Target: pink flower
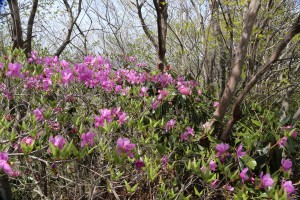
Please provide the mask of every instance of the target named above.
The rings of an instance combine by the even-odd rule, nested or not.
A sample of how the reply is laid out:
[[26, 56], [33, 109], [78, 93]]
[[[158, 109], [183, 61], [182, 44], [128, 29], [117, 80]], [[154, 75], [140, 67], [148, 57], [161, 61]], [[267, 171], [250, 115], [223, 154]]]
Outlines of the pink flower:
[[138, 160], [134, 162], [136, 169], [140, 170], [142, 167], [145, 167], [145, 163], [141, 160]]
[[289, 195], [295, 192], [295, 188], [292, 183], [292, 181], [287, 181], [283, 180], [282, 182], [282, 186], [283, 188], [287, 193]]
[[125, 87], [127, 88], [122, 89], [122, 95], [125, 96], [129, 94], [130, 87]]
[[29, 136], [28, 137], [24, 137], [21, 142], [21, 143], [25, 143], [28, 147], [29, 146], [33, 143], [34, 139]]
[[104, 108], [106, 109], [101, 109], [100, 111], [101, 117], [109, 122], [113, 121], [112, 120], [111, 115], [112, 114], [111, 110]]
[[217, 108], [218, 107], [220, 103], [218, 102], [214, 102], [213, 105], [214, 108]]
[[163, 166], [166, 166], [168, 162], [168, 160], [167, 156], [163, 156], [161, 160]]
[[116, 85], [115, 88], [115, 93], [118, 94], [122, 91], [122, 86], [120, 85]]
[[211, 187], [216, 187], [218, 182], [220, 181], [217, 179], [216, 179], [211, 183]]
[[66, 69], [65, 69], [61, 71], [62, 83], [65, 85], [73, 81], [74, 80], [74, 76], [72, 71], [68, 68]]
[[149, 96], [148, 95], [147, 93], [148, 89], [147, 87], [141, 87], [140, 91], [140, 95], [141, 97], [145, 96]]
[[132, 152], [131, 151], [134, 147], [135, 149], [135, 144], [129, 142], [131, 141], [127, 138], [120, 138], [117, 140], [118, 154], [121, 155], [123, 153], [127, 154], [130, 158], [133, 158], [134, 156]]
[[281, 148], [285, 147], [287, 142], [287, 137], [284, 136], [284, 137], [279, 140], [278, 143], [278, 144], [280, 147]]
[[119, 115], [119, 120], [118, 121], [120, 125], [124, 124], [126, 118], [126, 114], [124, 111], [123, 113]]
[[38, 108], [33, 111], [35, 115], [37, 120], [42, 120], [43, 119], [42, 110]]
[[263, 172], [261, 172], [260, 177], [261, 183], [261, 187], [264, 188], [269, 187], [273, 185], [274, 181], [271, 177], [270, 174], [266, 173], [268, 174], [263, 175]]
[[63, 149], [64, 145], [67, 141], [65, 138], [62, 137], [64, 136], [58, 135], [54, 137], [52, 135], [49, 140], [54, 146], [59, 148], [60, 150]]
[[0, 69], [3, 69], [4, 67], [2, 63], [0, 63]]
[[281, 162], [282, 167], [284, 171], [289, 171], [292, 167], [292, 161], [289, 159], [282, 159]]
[[113, 118], [112, 120], [112, 111], [108, 109], [104, 108], [106, 109], [101, 109], [100, 112], [101, 115], [99, 116], [96, 115], [94, 119], [95, 119], [95, 127], [98, 128], [100, 126], [102, 126], [103, 128], [105, 120], [107, 122], [112, 122]]
[[65, 68], [69, 66], [69, 63], [67, 61], [63, 60], [61, 61], [61, 65], [64, 69]]
[[81, 143], [81, 147], [85, 147], [87, 143], [89, 146], [93, 146], [94, 142], [95, 133], [91, 132], [87, 132], [87, 133], [81, 135], [81, 139], [82, 139]]
[[175, 127], [176, 121], [177, 120], [172, 119], [166, 123], [166, 127], [165, 128], [166, 132], [167, 132], [173, 128]]
[[298, 135], [298, 131], [293, 131], [292, 135], [291, 136], [291, 137], [296, 138]]
[[216, 171], [217, 165], [215, 161], [213, 160], [211, 160], [209, 164], [209, 167], [211, 171]]
[[52, 81], [51, 78], [44, 78], [42, 82], [43, 82], [43, 88], [44, 90], [48, 90], [50, 88], [48, 87], [52, 85]]
[[188, 139], [188, 137], [189, 135], [194, 136], [194, 130], [192, 128], [188, 127], [186, 132], [184, 132], [181, 136], [181, 141], [185, 141], [183, 140], [187, 141]]
[[202, 90], [200, 89], [197, 91], [199, 96], [203, 95], [202, 94]]
[[199, 169], [204, 173], [208, 172], [207, 171], [207, 168], [204, 166], [203, 166]]
[[178, 91], [182, 94], [187, 96], [191, 94], [191, 91], [189, 87], [182, 85], [178, 87]]
[[0, 152], [0, 160], [8, 161], [8, 154], [5, 152]]
[[229, 191], [234, 191], [234, 187], [233, 187], [228, 184], [226, 184], [225, 187], [226, 190]]
[[237, 154], [238, 158], [241, 158], [246, 155], [246, 152], [242, 152], [242, 148], [243, 146], [244, 145], [240, 144], [237, 150]]
[[227, 151], [229, 148], [229, 144], [225, 143], [222, 143], [217, 145], [216, 144], [216, 148], [218, 152], [217, 151], [216, 157], [221, 157], [221, 161], [223, 162], [225, 157], [230, 155]]
[[155, 110], [157, 107], [159, 103], [159, 101], [155, 101], [152, 105], [152, 109]]
[[102, 126], [103, 128], [104, 124], [104, 119], [101, 117], [96, 115], [94, 118], [95, 120], [95, 127], [98, 128], [100, 126]]
[[22, 65], [18, 63], [10, 63], [8, 66], [8, 71], [6, 72], [6, 76], [17, 77], [22, 78], [23, 76], [23, 74], [21, 72]]
[[168, 94], [169, 92], [166, 90], [158, 90], [159, 95], [157, 99], [160, 101], [164, 99]]
[[10, 165], [7, 163], [8, 159], [8, 154], [5, 152], [0, 152], [0, 169], [2, 169], [5, 173], [9, 175], [13, 175], [13, 171]]
[[246, 181], [249, 180], [249, 175], [248, 177], [247, 173], [249, 169], [248, 168], [244, 168], [240, 173], [240, 179], [241, 177], [243, 184], [245, 180]]

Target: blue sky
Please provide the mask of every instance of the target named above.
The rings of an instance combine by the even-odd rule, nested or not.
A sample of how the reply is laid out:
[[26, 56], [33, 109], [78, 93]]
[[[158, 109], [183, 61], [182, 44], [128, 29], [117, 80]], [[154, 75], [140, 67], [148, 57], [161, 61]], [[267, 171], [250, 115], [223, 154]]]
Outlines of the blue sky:
[[0, 0], [0, 13], [1, 15], [4, 10], [6, 4], [6, 0]]

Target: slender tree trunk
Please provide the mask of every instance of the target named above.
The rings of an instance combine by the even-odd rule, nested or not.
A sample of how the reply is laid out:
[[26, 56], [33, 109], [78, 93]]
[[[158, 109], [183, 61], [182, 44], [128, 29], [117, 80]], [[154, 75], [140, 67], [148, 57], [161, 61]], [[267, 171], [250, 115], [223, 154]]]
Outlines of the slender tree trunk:
[[236, 89], [240, 81], [242, 71], [242, 67], [244, 63], [245, 57], [247, 52], [247, 48], [250, 38], [253, 26], [255, 22], [256, 18], [260, 5], [260, 0], [252, 0], [250, 3], [249, 8], [245, 16], [245, 19], [241, 36], [236, 52], [234, 67], [233, 68], [230, 76], [221, 99], [219, 106], [216, 109], [215, 114], [214, 112], [214, 117], [217, 121], [221, 121], [224, 117], [230, 103], [234, 96], [236, 92]]
[[12, 31], [13, 49], [18, 48], [23, 48], [23, 43], [24, 43], [23, 39], [21, 22], [19, 8], [18, 4], [18, 0], [8, 0], [8, 3], [11, 14], [13, 26]]
[[32, 49], [32, 34], [33, 30], [34, 20], [36, 13], [38, 5], [38, 0], [33, 0], [32, 8], [30, 14], [28, 21], [27, 28], [27, 32], [25, 44], [25, 50], [26, 56], [30, 56]]
[[81, 12], [82, 8], [82, 0], [79, 0], [78, 7], [78, 11], [76, 16], [74, 18], [73, 13], [71, 7], [68, 2], [67, 0], [63, 0], [64, 3], [66, 7], [69, 17], [69, 21], [68, 30], [65, 38], [63, 42], [59, 47], [54, 54], [55, 55], [59, 57], [60, 55], [71, 41], [71, 37], [74, 26]]
[[146, 24], [142, 14], [142, 8], [145, 2], [146, 2], [145, 0], [139, 4], [139, 2], [140, 1], [136, 0], [136, 5], [138, 12], [138, 16], [140, 20], [141, 24], [145, 34], [146, 34], [147, 37], [151, 42], [157, 51], [158, 47], [158, 46], [157, 42], [153, 36], [152, 36], [148, 27]]
[[12, 196], [11, 189], [9, 183], [8, 176], [6, 175], [1, 174], [0, 177], [0, 199], [3, 200], [12, 200]]
[[221, 137], [222, 140], [225, 141], [228, 139], [232, 128], [236, 121], [239, 119], [240, 105], [246, 96], [258, 81], [266, 72], [270, 70], [273, 65], [277, 60], [280, 56], [282, 52], [286, 47], [289, 42], [294, 38], [294, 36], [300, 33], [300, 15], [299, 15], [295, 23], [292, 27], [290, 31], [286, 34], [281, 42], [280, 42], [275, 51], [271, 56], [268, 62], [264, 64], [264, 65], [251, 79], [240, 94], [234, 104], [231, 118], [228, 122], [224, 131]]
[[166, 43], [167, 29], [167, 25], [168, 11], [167, 13], [168, 4], [166, 0], [153, 0], [155, 7], [157, 15], [157, 21], [158, 35], [158, 39], [157, 58], [156, 65], [158, 69], [162, 72], [163, 72], [165, 63]]

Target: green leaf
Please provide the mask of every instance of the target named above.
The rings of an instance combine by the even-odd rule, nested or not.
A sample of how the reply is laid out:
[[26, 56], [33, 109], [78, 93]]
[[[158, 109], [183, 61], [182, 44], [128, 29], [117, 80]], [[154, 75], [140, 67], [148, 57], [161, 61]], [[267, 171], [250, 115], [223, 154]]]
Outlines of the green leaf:
[[245, 165], [249, 167], [250, 169], [254, 170], [257, 165], [257, 163], [254, 159], [247, 155], [243, 156], [245, 157], [242, 157], [243, 162], [244, 160]]
[[194, 187], [194, 191], [196, 196], [199, 197], [201, 197], [203, 193], [203, 189], [199, 194], [199, 192], [196, 187]]
[[263, 126], [262, 125], [262, 123], [260, 121], [252, 119], [252, 121], [251, 119], [252, 123], [259, 127]]

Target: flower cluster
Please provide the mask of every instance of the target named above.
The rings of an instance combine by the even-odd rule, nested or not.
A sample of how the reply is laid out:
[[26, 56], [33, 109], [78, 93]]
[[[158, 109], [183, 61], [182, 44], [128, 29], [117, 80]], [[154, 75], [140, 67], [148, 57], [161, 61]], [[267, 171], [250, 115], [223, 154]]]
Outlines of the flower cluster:
[[99, 126], [104, 127], [104, 123], [111, 123], [116, 117], [120, 125], [124, 124], [124, 123], [126, 119], [127, 114], [125, 112], [121, 112], [120, 109], [120, 107], [117, 108], [109, 109], [106, 108], [102, 109], [99, 111], [100, 115], [95, 115], [94, 120], [95, 118], [95, 127], [98, 128]]

